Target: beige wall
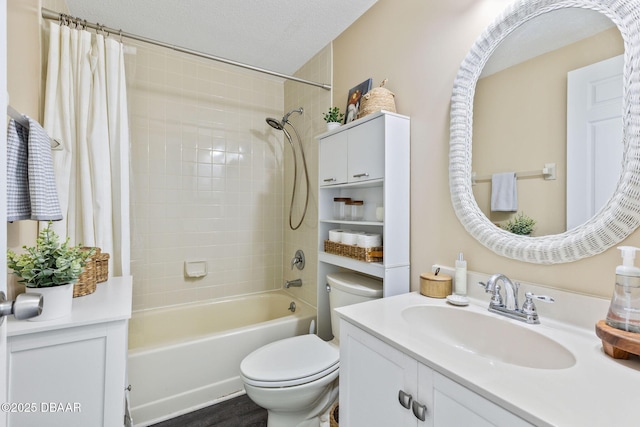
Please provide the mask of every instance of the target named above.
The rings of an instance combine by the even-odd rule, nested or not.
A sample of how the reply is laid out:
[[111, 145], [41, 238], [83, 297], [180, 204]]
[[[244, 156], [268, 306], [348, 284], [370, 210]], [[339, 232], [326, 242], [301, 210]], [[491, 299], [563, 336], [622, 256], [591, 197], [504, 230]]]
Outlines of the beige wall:
[[[614, 269], [620, 258], [615, 248], [585, 260], [556, 266], [527, 264], [497, 256], [469, 236], [458, 220], [451, 205], [448, 184], [449, 114], [452, 85], [460, 63], [479, 34], [510, 1], [506, 0], [456, 0], [433, 2], [406, 0], [401, 5], [391, 0], [380, 0], [366, 14], [334, 41], [334, 105], [343, 107], [349, 88], [371, 76], [376, 83], [388, 77], [387, 88], [395, 93], [398, 112], [411, 117], [411, 286], [413, 290], [419, 289], [419, 275], [436, 263], [452, 266], [458, 252], [463, 251], [468, 261], [468, 269], [488, 273], [502, 272], [516, 279], [584, 293], [609, 297], [613, 291]], [[622, 243], [640, 247], [640, 232], [636, 232]]]
[[[560, 233], [566, 231], [566, 138], [567, 72], [622, 54], [624, 50], [622, 38], [616, 27], [592, 37], [534, 58], [478, 80], [474, 101], [472, 169], [480, 176], [489, 176], [496, 172], [541, 170], [545, 163], [557, 163], [556, 180], [544, 180], [541, 176], [517, 180], [519, 210], [537, 220], [534, 236]], [[490, 212], [491, 182], [487, 180], [479, 182], [472, 188], [479, 207], [492, 222], [506, 221], [514, 214], [505, 212]]]

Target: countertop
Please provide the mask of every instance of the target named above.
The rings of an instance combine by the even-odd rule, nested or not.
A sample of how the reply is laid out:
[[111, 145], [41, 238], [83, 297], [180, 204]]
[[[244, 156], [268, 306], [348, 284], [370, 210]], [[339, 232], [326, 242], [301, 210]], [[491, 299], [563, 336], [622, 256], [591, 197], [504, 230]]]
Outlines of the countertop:
[[[640, 423], [637, 410], [640, 406], [640, 359], [634, 356], [626, 361], [612, 359], [603, 352], [600, 339], [595, 335], [595, 322], [588, 328], [553, 319], [541, 314], [541, 325], [530, 325], [488, 312], [489, 295], [481, 294], [479, 299], [471, 298], [470, 306], [453, 308], [457, 310], [473, 310], [533, 329], [561, 343], [574, 354], [577, 361], [574, 366], [564, 369], [538, 369], [516, 366], [470, 353], [432, 339], [407, 323], [400, 314], [404, 308], [417, 305], [451, 306], [443, 299], [429, 298], [415, 292], [336, 309], [341, 317], [424, 364], [535, 425], [552, 426], [636, 426]], [[564, 295], [544, 309], [545, 313], [556, 311], [564, 313], [568, 310], [580, 310], [569, 297]], [[603, 301], [596, 301], [597, 313], [591, 314], [597, 318]], [[439, 325], [427, 325], [435, 329]], [[606, 316], [606, 309], [600, 317]]]
[[7, 337], [88, 325], [128, 319], [131, 317], [132, 305], [132, 276], [125, 277], [112, 277], [108, 281], [98, 284], [94, 293], [73, 299], [71, 315], [62, 318], [46, 321], [32, 321], [26, 320], [18, 321], [12, 316], [8, 316]]

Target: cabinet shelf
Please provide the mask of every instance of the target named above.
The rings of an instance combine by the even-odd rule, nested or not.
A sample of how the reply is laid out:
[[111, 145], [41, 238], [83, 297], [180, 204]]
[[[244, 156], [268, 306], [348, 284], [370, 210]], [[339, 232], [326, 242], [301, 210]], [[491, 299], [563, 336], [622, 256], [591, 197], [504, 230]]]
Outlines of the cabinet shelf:
[[340, 267], [345, 268], [380, 278], [384, 278], [384, 267], [382, 263], [361, 261], [339, 255], [331, 254], [322, 251], [318, 253], [318, 261], [328, 263]]
[[335, 224], [350, 225], [362, 225], [382, 227], [384, 226], [384, 223], [379, 221], [352, 221], [348, 220], [328, 219], [322, 219], [318, 221], [321, 223]]
[[384, 178], [374, 179], [366, 181], [358, 182], [347, 183], [335, 184], [322, 184], [320, 187], [321, 190], [328, 189], [351, 188], [350, 187], [362, 188], [366, 188], [381, 187], [384, 183]]

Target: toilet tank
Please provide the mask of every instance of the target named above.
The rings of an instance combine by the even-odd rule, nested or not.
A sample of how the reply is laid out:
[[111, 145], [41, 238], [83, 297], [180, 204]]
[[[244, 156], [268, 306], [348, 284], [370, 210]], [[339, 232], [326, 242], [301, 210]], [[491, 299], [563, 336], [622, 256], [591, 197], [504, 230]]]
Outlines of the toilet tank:
[[381, 298], [383, 294], [383, 284], [382, 280], [351, 272], [340, 272], [338, 273], [331, 273], [326, 276], [330, 291], [329, 294], [329, 303], [331, 315], [331, 328], [335, 340], [339, 340], [339, 317], [334, 310], [336, 308], [376, 299]]

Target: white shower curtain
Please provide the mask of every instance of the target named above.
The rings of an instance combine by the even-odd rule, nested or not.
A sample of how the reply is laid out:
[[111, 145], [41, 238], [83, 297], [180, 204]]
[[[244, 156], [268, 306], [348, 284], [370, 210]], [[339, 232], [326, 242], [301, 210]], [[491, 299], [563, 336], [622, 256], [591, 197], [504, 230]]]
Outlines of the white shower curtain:
[[57, 234], [70, 237], [72, 243], [100, 247], [102, 251], [110, 254], [110, 276], [130, 275], [129, 182], [129, 138], [123, 44], [117, 41], [85, 30], [70, 28], [50, 21], [50, 36], [45, 96], [44, 127], [49, 135], [62, 142], [62, 149], [53, 151], [57, 189], [64, 220], [53, 224]]

